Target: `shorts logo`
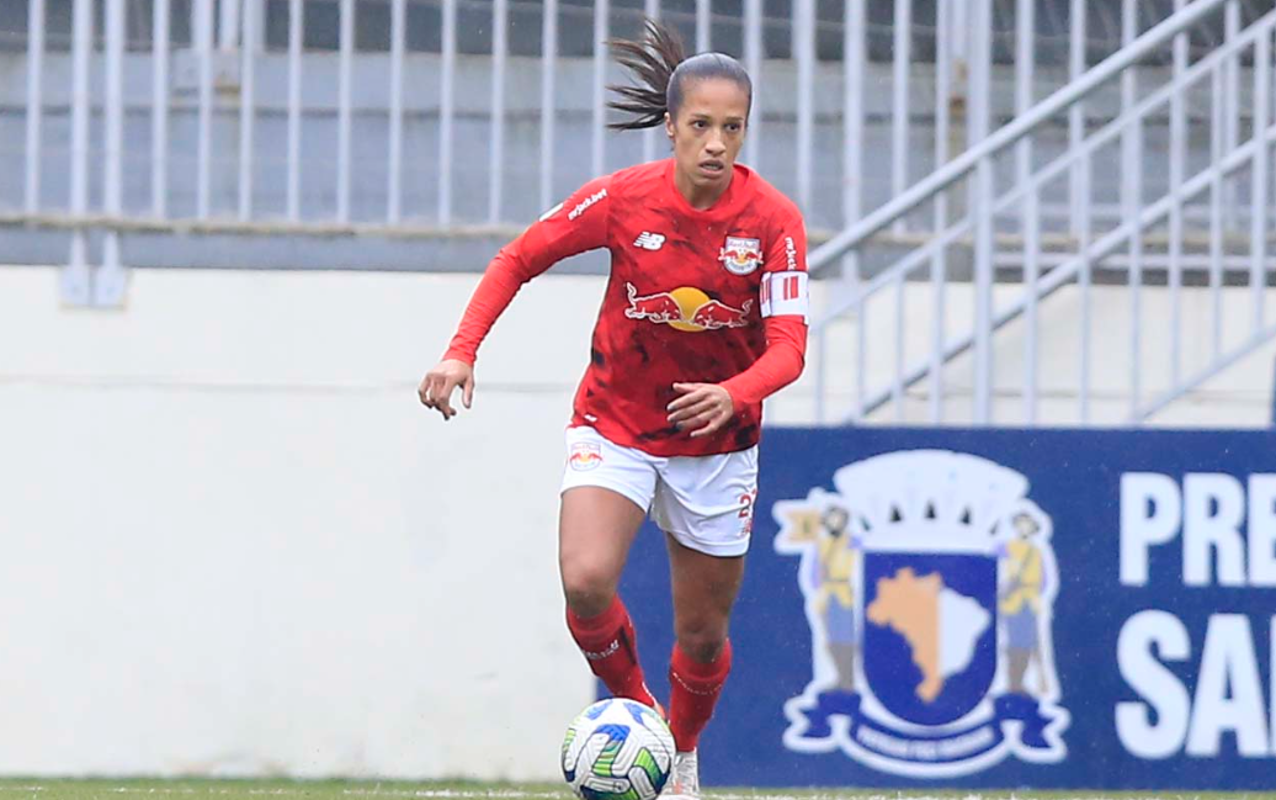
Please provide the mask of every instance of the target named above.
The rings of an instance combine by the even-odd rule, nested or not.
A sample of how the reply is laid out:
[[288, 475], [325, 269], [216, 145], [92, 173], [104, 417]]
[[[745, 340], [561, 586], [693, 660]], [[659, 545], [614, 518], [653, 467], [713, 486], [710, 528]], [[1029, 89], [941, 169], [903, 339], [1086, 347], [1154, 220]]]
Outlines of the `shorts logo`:
[[571, 447], [569, 458], [569, 464], [574, 471], [587, 471], [595, 469], [602, 463], [603, 459], [601, 445], [594, 442], [575, 442]]
[[745, 300], [740, 308], [736, 308], [709, 297], [703, 290], [693, 287], [680, 287], [671, 291], [639, 296], [636, 286], [631, 283], [625, 283], [629, 307], [624, 310], [626, 318], [666, 324], [679, 331], [696, 332], [726, 328], [740, 328], [749, 325], [748, 316], [753, 304], [752, 300]]
[[764, 263], [759, 239], [727, 236], [725, 245], [720, 250], [719, 259], [730, 273], [740, 276], [749, 275]]
[[634, 242], [634, 246], [651, 251], [655, 251], [660, 250], [667, 238], [661, 234], [643, 231]]
[[1023, 475], [982, 458], [953, 452], [920, 450], [884, 454], [842, 467], [833, 476], [836, 493], [813, 487], [805, 500], [779, 501], [771, 510], [781, 529], [775, 541], [776, 552], [801, 556], [799, 578], [812, 638], [812, 679], [803, 693], [784, 704], [790, 724], [782, 739], [788, 750], [809, 753], [837, 752], [883, 772], [919, 778], [951, 777], [979, 772], [1011, 756], [1034, 763], [1061, 761], [1067, 752], [1061, 735], [1069, 723], [1054, 665], [1052, 638], [1053, 603], [1059, 583], [1048, 516], [1027, 497], [1029, 485]]

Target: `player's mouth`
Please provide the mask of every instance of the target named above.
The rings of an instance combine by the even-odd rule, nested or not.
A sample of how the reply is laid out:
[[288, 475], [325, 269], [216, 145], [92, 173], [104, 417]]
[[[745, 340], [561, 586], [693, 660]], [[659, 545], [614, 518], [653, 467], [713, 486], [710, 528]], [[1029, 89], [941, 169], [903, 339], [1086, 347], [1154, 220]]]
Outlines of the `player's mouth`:
[[701, 161], [698, 166], [701, 173], [707, 177], [716, 178], [720, 177], [726, 172], [726, 166], [723, 161], [715, 159], [708, 159], [710, 160]]

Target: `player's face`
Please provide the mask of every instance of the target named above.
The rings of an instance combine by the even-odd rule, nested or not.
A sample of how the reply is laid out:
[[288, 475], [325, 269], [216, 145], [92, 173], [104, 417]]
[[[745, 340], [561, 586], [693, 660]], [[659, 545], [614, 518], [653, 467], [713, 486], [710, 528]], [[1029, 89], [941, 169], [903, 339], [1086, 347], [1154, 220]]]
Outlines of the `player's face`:
[[750, 99], [745, 90], [733, 80], [712, 78], [688, 82], [684, 87], [683, 102], [675, 120], [666, 115], [666, 130], [673, 143], [677, 169], [683, 178], [694, 186], [705, 188], [724, 186], [730, 179], [734, 164], [744, 140]]

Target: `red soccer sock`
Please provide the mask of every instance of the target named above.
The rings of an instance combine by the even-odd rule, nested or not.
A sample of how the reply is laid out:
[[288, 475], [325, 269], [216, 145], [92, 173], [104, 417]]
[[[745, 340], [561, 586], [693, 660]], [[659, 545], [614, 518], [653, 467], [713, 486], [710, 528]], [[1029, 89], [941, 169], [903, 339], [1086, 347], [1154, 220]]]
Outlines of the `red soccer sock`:
[[601, 679], [614, 696], [629, 698], [654, 708], [658, 707], [655, 699], [646, 686], [642, 669], [638, 661], [635, 631], [626, 608], [617, 595], [606, 610], [597, 616], [582, 618], [569, 608], [567, 612], [568, 627], [595, 675]]
[[711, 663], [700, 663], [693, 660], [675, 644], [672, 655], [669, 675], [671, 687], [670, 708], [670, 726], [679, 752], [687, 752], [696, 749], [700, 734], [712, 716], [718, 698], [731, 668], [732, 656], [731, 642], [727, 640], [717, 658]]

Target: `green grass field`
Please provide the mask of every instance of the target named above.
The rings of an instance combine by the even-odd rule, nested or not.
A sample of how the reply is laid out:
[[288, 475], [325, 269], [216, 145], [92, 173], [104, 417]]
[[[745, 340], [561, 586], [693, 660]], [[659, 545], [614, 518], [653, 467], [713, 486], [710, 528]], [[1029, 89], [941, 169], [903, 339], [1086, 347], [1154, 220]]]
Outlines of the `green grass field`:
[[[375, 797], [462, 800], [469, 798], [504, 798], [508, 800], [569, 800], [573, 796], [563, 787], [547, 784], [507, 784], [464, 782], [375, 782], [252, 780], [56, 780], [34, 779], [0, 779], [0, 800], [126, 800], [138, 796], [194, 800], [199, 797], [229, 800], [271, 797], [316, 800], [332, 800]], [[907, 798], [945, 800], [993, 800], [997, 798], [1023, 800], [1096, 800], [1100, 798], [1178, 800], [1209, 800], [1216, 797], [1231, 800], [1276, 800], [1276, 793], [1176, 793], [1128, 792], [1106, 793], [1078, 791], [1052, 792], [1023, 791], [1019, 792], [917, 791], [856, 790], [832, 791], [827, 789], [759, 790], [730, 788], [706, 791], [706, 796], [718, 800], [901, 800]]]

